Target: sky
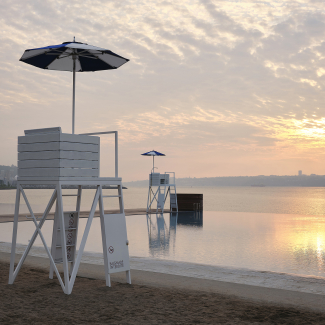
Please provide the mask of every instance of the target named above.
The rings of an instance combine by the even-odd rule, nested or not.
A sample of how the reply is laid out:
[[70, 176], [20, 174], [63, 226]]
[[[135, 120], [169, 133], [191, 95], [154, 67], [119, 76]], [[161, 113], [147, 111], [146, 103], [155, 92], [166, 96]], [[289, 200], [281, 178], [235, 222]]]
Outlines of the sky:
[[[72, 73], [39, 69], [18, 61], [25, 50], [74, 40], [108, 49], [131, 60], [117, 70], [76, 73], [76, 133], [119, 131], [119, 175], [126, 181], [147, 179], [152, 167], [152, 158], [139, 155], [152, 149], [165, 153], [167, 157], [157, 157], [155, 163], [158, 172], [173, 171], [177, 177], [205, 177], [259, 175], [295, 175], [300, 169], [305, 174], [325, 174], [325, 142], [324, 138], [325, 114], [325, 2], [316, 0], [278, 1], [182, 0], [176, 1], [121, 0], [117, 1], [1, 0], [0, 5], [0, 165], [17, 165], [17, 138], [27, 129], [61, 126], [63, 133], [71, 133], [72, 89]], [[101, 176], [112, 176], [114, 163], [113, 136], [101, 136]]]

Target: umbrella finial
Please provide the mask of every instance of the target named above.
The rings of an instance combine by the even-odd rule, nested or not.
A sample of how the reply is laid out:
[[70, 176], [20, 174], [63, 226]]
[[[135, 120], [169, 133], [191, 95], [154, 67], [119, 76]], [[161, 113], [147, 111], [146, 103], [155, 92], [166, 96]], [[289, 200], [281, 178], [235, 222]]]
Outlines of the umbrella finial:
[[75, 42], [75, 35], [74, 38], [73, 42]]

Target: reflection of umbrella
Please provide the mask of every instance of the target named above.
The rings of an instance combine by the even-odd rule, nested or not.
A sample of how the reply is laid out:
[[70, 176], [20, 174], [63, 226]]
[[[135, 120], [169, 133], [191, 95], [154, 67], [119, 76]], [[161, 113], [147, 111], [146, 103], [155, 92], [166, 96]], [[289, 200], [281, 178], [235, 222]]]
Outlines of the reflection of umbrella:
[[129, 61], [129, 60], [114, 53], [109, 50], [78, 42], [72, 41], [74, 42], [65, 42], [59, 45], [55, 45], [39, 48], [26, 50], [20, 60], [28, 64], [30, 64], [43, 69], [67, 71], [73, 71], [73, 98], [72, 121], [72, 132], [74, 135], [75, 105], [75, 72], [92, 71], [116, 69], [125, 63]]
[[152, 156], [153, 158], [153, 167], [152, 171], [154, 172], [154, 157], [157, 156], [165, 156], [165, 154], [160, 153], [154, 150], [147, 152], [140, 155], [148, 156]]

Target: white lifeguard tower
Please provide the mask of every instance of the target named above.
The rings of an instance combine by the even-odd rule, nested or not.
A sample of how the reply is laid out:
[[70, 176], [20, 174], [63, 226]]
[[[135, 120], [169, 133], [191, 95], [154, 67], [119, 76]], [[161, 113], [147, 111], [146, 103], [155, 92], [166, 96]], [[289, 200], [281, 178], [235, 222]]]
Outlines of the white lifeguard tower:
[[[9, 284], [13, 284], [37, 236], [39, 235], [50, 260], [50, 279], [55, 273], [65, 294], [71, 294], [96, 208], [99, 202], [106, 285], [111, 286], [110, 274], [117, 272], [125, 271], [127, 283], [131, 282], [127, 233], [123, 199], [122, 180], [118, 175], [118, 131], [103, 132], [79, 135], [62, 133], [60, 127], [25, 131], [25, 136], [18, 137], [18, 174], [14, 221], [9, 278]], [[16, 268], [14, 269], [20, 200], [21, 194], [29, 210], [30, 216], [35, 225], [36, 229], [29, 243]], [[99, 178], [100, 164], [100, 141], [99, 134], [115, 134], [115, 177]], [[54, 188], [53, 193], [41, 218], [37, 219], [34, 214], [27, 198], [24, 188], [41, 188]], [[83, 187], [96, 189], [86, 226], [83, 234], [78, 252], [76, 250], [80, 208]], [[52, 242], [51, 248], [48, 247], [41, 230], [54, 203], [55, 207]], [[119, 214], [104, 214], [104, 198], [119, 198]], [[65, 211], [63, 205], [63, 196], [76, 196], [76, 209], [72, 211]], [[76, 188], [76, 194], [64, 194], [64, 188]], [[116, 191], [113, 195], [103, 195], [103, 187]], [[62, 279], [57, 268], [59, 263], [63, 264], [64, 279]]]
[[164, 211], [164, 206], [167, 199], [168, 195], [170, 196], [170, 207], [171, 211], [175, 211], [178, 212], [177, 196], [176, 191], [175, 176], [175, 172], [165, 172], [164, 174], [152, 172], [149, 176], [149, 185], [147, 205], [147, 213], [149, 213], [154, 202], [157, 202], [156, 211], [157, 214], [160, 210], [162, 214]]

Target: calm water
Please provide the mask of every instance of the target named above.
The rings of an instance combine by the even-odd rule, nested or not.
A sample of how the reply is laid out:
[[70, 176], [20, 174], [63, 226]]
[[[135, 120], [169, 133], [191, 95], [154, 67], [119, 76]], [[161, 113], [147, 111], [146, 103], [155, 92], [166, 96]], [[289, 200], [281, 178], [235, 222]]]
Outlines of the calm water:
[[[126, 217], [131, 256], [146, 257], [219, 266], [224, 266], [264, 271], [282, 272], [303, 275], [313, 275], [325, 277], [325, 221], [323, 217], [316, 217], [295, 215], [227, 212], [205, 212], [201, 213], [187, 213], [156, 215], [147, 216], [143, 215]], [[93, 223], [85, 250], [98, 253], [102, 252], [99, 218], [95, 218]], [[22, 244], [27, 244], [35, 228], [31, 221], [19, 223], [18, 242]], [[11, 242], [12, 223], [3, 223], [0, 227], [0, 241]], [[43, 232], [49, 246], [52, 232], [52, 221], [47, 221], [43, 227]], [[86, 223], [86, 219], [80, 219], [80, 233], [82, 234]], [[37, 245], [42, 245], [38, 238]]]
[[[178, 188], [178, 193], [204, 193], [204, 214], [193, 213], [189, 214], [180, 213], [177, 215], [127, 216], [130, 256], [151, 257], [162, 260], [171, 260], [265, 271], [281, 272], [325, 277], [325, 188], [268, 188], [234, 187], [208, 188]], [[131, 188], [124, 191], [125, 208], [143, 208], [146, 204], [147, 188]], [[29, 190], [27, 193], [35, 210], [42, 211], [51, 194], [51, 190]], [[95, 218], [86, 247], [86, 251], [101, 252], [101, 245], [99, 219]], [[0, 191], [0, 214], [13, 213], [15, 191]], [[35, 226], [30, 222], [19, 223], [18, 243], [27, 244]], [[11, 242], [12, 223], [0, 224], [0, 241]], [[94, 191], [84, 191], [82, 209], [89, 209]], [[43, 228], [49, 245], [52, 232], [52, 222], [48, 221]], [[65, 211], [74, 206], [71, 197], [65, 197]], [[115, 208], [117, 202], [108, 201], [105, 208]], [[81, 218], [79, 232], [82, 233], [86, 220]]]
[[[188, 187], [182, 188], [180, 187], [176, 189], [178, 193], [203, 193], [204, 207], [204, 211], [220, 211], [270, 213], [283, 214], [316, 215], [325, 215], [325, 188], [276, 187], [198, 187], [192, 188]], [[147, 188], [128, 188], [124, 193], [125, 208], [146, 208]], [[37, 212], [43, 212], [47, 202], [51, 196], [52, 190], [25, 190], [36, 213]], [[15, 193], [14, 189], [13, 190], [0, 191], [0, 214], [14, 213]], [[89, 210], [94, 194], [94, 190], [85, 190], [83, 194], [82, 205], [82, 210]], [[65, 208], [69, 210], [74, 208], [74, 197], [64, 197]], [[117, 202], [112, 199], [108, 198], [105, 204], [105, 208], [117, 208]], [[69, 190], [65, 190], [66, 193], [74, 193], [77, 191]], [[22, 211], [27, 212], [26, 206], [22, 205]]]

